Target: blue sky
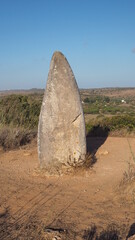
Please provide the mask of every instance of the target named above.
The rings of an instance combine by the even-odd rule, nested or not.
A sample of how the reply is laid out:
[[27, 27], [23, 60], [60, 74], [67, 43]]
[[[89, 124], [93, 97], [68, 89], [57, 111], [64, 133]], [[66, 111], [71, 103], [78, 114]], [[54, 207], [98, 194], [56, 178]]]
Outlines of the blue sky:
[[109, 87], [135, 87], [135, 0], [0, 0], [0, 90], [9, 89], [45, 88], [51, 58], [54, 51], [59, 50], [66, 56], [73, 70], [78, 84], [80, 88]]

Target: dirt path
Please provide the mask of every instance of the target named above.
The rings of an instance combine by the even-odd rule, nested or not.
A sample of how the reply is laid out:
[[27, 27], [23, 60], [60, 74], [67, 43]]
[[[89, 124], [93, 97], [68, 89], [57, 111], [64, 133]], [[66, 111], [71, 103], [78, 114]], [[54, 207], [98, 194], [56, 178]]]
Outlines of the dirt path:
[[[135, 138], [113, 138], [109, 137], [105, 140], [97, 138], [89, 138], [89, 143], [96, 158], [96, 162], [92, 168], [74, 175], [57, 177], [46, 177], [37, 170], [38, 164], [37, 149], [35, 145], [30, 145], [19, 150], [6, 152], [0, 152], [0, 239], [53, 239], [54, 236], [57, 239], [94, 239], [94, 234], [104, 231], [104, 235], [107, 229], [111, 234], [115, 234], [119, 237], [114, 239], [125, 239], [129, 232], [131, 226], [134, 226], [135, 220], [135, 204], [134, 199], [135, 185], [130, 188], [130, 192], [126, 192], [128, 199], [125, 193], [120, 186], [123, 180], [124, 172], [128, 173], [130, 164], [134, 166], [135, 146]], [[97, 239], [110, 239], [101, 237]]]

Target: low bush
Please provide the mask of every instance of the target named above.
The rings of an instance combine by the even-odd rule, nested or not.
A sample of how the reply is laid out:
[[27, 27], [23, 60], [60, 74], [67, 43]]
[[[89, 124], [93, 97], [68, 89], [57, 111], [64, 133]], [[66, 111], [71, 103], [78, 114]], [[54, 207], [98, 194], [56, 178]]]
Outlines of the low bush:
[[6, 126], [4, 126], [4, 127], [0, 129], [0, 144], [3, 148], [4, 150], [13, 149], [31, 142], [32, 139], [36, 137], [37, 133], [36, 131], [32, 130], [25, 129], [21, 128], [13, 128]]
[[118, 131], [123, 129], [126, 130], [127, 133], [130, 133], [135, 131], [135, 117], [133, 116], [128, 115], [125, 115], [121, 116], [117, 116], [100, 118], [96, 118], [96, 120], [92, 120], [88, 123], [86, 125], [86, 131], [87, 135], [92, 136], [106, 136], [110, 131], [110, 133], [113, 132]]
[[105, 126], [103, 127], [107, 127], [111, 130], [110, 131], [122, 129], [122, 128], [127, 130], [128, 131], [134, 130], [135, 128], [135, 118], [134, 116], [124, 115], [122, 116], [114, 116], [110, 118], [107, 118], [107, 117], [102, 120], [101, 125]]
[[12, 95], [4, 97], [0, 100], [0, 123], [4, 125], [10, 125], [16, 127], [22, 127], [31, 129], [36, 128], [37, 128], [40, 111], [42, 99], [42, 95], [41, 95], [35, 94], [37, 95]]
[[[0, 127], [0, 141], [0, 145], [2, 145], [4, 149], [14, 148], [27, 143], [30, 142], [33, 137], [36, 136], [38, 124], [41, 105], [43, 97], [43, 94], [31, 94], [27, 95], [13, 95], [5, 96], [0, 98]], [[88, 123], [86, 123], [86, 131], [87, 135], [92, 136], [107, 136], [109, 132], [113, 132], [123, 129], [130, 133], [135, 131], [135, 118], [131, 108], [128, 109], [130, 110], [128, 114], [123, 113], [125, 107], [118, 107], [114, 105], [108, 105], [114, 103], [109, 97], [94, 96], [96, 97], [88, 97], [84, 99], [85, 104], [83, 105], [84, 109], [84, 113], [99, 114], [95, 120], [92, 120]], [[114, 113], [118, 112], [119, 110], [119, 114], [124, 114], [122, 115], [118, 115], [110, 117], [105, 117], [104, 113]]]

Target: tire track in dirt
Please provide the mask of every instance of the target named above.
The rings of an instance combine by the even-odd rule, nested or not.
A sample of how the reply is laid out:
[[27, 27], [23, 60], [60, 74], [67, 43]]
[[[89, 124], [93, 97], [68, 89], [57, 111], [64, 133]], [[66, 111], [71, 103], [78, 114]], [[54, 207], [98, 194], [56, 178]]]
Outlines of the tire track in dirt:
[[[124, 236], [126, 236], [131, 225], [134, 221], [134, 206], [129, 197], [125, 199], [126, 193], [119, 192], [119, 183], [123, 177], [123, 173], [128, 170], [128, 160], [133, 164], [132, 156], [129, 147], [128, 143], [126, 138], [107, 138], [106, 142], [103, 144], [97, 152], [97, 162], [93, 167], [93, 171], [86, 172], [86, 175], [61, 176], [60, 178], [54, 177], [46, 177], [42, 174], [36, 175], [33, 174], [36, 164], [37, 159], [32, 156], [25, 161], [21, 151], [18, 149], [17, 161], [20, 161], [18, 166], [15, 161], [10, 161], [10, 153], [3, 157], [2, 164], [0, 164], [0, 184], [2, 199], [0, 196], [0, 202], [4, 201], [9, 207], [6, 217], [0, 218], [0, 240], [25, 239], [34, 239], [32, 240], [46, 239], [46, 232], [47, 226], [52, 231], [49, 236], [53, 236], [51, 234], [57, 234], [57, 229], [67, 229], [68, 233], [73, 232], [74, 236], [82, 232], [95, 224], [99, 230], [104, 229], [110, 224], [116, 224], [116, 226], [120, 227], [125, 224]], [[133, 153], [135, 157], [135, 148], [134, 150], [135, 139], [128, 139]], [[109, 152], [105, 156], [103, 153], [107, 150]], [[77, 239], [75, 238], [69, 238], [67, 234], [67, 239]], [[29, 165], [27, 165], [27, 161], [29, 161]], [[115, 193], [116, 187], [118, 191]]]
[[[39, 209], [40, 209], [42, 205], [46, 204], [48, 202], [62, 191], [63, 190], [57, 190], [56, 185], [48, 184], [46, 188], [42, 191], [38, 193], [23, 205], [20, 209], [15, 212], [13, 216], [11, 214], [7, 219], [8, 223], [10, 220], [10, 219], [14, 219], [16, 220], [13, 220], [13, 223], [9, 223], [9, 227], [13, 229], [11, 230], [14, 231], [14, 227], [18, 226], [17, 225], [21, 226], [26, 225], [26, 218], [27, 220], [28, 216], [32, 216], [30, 214], [34, 215], [38, 208]], [[12, 237], [12, 235], [8, 236], [6, 235], [2, 235], [0, 239], [5, 239], [5, 236], [7, 240], [7, 237]], [[55, 187], [57, 191], [54, 194]], [[48, 188], [49, 190], [49, 192], [45, 192]], [[47, 199], [45, 198], [49, 196], [51, 196]], [[54, 193], [53, 195], [50, 193]], [[16, 219], [14, 218], [16, 217]]]
[[[15, 215], [16, 217], [19, 213], [20, 216], [21, 212], [25, 211], [24, 210], [25, 208], [27, 212], [27, 206], [28, 208], [29, 209], [28, 205], [29, 207], [29, 203], [31, 206], [31, 204], [36, 205], [34, 204], [41, 200], [38, 199], [40, 199], [40, 195], [41, 195], [45, 192], [42, 191], [38, 193], [29, 200], [20, 208], [19, 207], [19, 211], [18, 209], [14, 214], [14, 218], [13, 216], [12, 218], [16, 219]], [[50, 183], [46, 188], [45, 190], [52, 186]], [[32, 193], [32, 190], [31, 191]]]
[[[25, 221], [23, 217], [22, 220], [21, 225], [19, 221], [20, 231], [21, 232], [17, 235], [17, 239], [22, 236], [22, 233], [26, 226], [28, 226], [30, 224], [30, 220], [32, 219], [37, 220], [36, 217], [37, 216], [36, 214], [40, 212], [43, 206], [43, 209], [50, 207], [51, 204], [51, 211], [54, 212], [55, 206], [56, 196], [62, 197], [61, 196], [61, 191], [63, 194], [63, 189], [60, 190], [55, 193], [56, 194], [51, 195], [51, 197], [47, 200], [39, 203], [38, 201], [38, 206], [34, 208], [34, 211], [32, 211], [30, 217], [27, 216], [27, 218]], [[54, 224], [61, 215], [66, 212], [66, 210], [70, 208], [77, 200], [78, 198], [79, 200], [80, 192], [73, 200], [67, 203], [66, 201], [63, 208], [63, 205], [60, 211], [59, 211], [49, 224], [48, 224], [44, 227], [44, 231], [45, 233], [47, 229], [51, 229], [53, 224]], [[64, 229], [64, 231], [68, 232], [69, 231], [69, 227], [68, 229]], [[56, 228], [57, 230], [57, 226], [55, 225], [54, 229]], [[49, 206], [45, 204], [48, 203], [49, 203]], [[41, 224], [42, 226], [42, 222], [40, 222]], [[67, 193], [66, 191], [65, 195]], [[12, 235], [9, 236], [12, 237]], [[8, 236], [7, 239], [9, 238]]]
[[51, 227], [51, 226], [63, 213], [73, 205], [76, 201], [77, 200], [78, 200], [80, 196], [80, 192], [77, 196], [77, 197], [74, 198], [71, 202], [67, 204], [66, 202], [66, 204], [56, 216], [46, 227], [47, 228]]

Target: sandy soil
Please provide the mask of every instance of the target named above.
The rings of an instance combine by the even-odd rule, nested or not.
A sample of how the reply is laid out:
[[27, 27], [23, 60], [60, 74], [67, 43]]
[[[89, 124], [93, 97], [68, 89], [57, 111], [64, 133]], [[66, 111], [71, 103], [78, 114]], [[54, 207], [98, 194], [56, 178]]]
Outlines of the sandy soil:
[[[135, 138], [120, 138], [108, 137], [107, 139], [99, 138], [88, 138], [89, 149], [92, 153], [96, 161], [92, 168], [68, 175], [51, 177], [46, 177], [44, 173], [39, 171], [38, 166], [38, 160], [36, 144], [32, 144], [18, 150], [6, 152], [0, 151], [0, 239], [52, 239], [56, 240], [61, 239], [95, 239], [94, 236], [98, 236], [97, 239], [126, 239], [126, 236], [131, 235], [135, 232], [135, 185], [133, 184], [127, 187], [127, 183], [124, 182], [125, 173], [130, 174], [129, 166], [135, 164], [134, 160], [135, 152]], [[114, 238], [111, 237], [112, 235], [116, 237]]]

